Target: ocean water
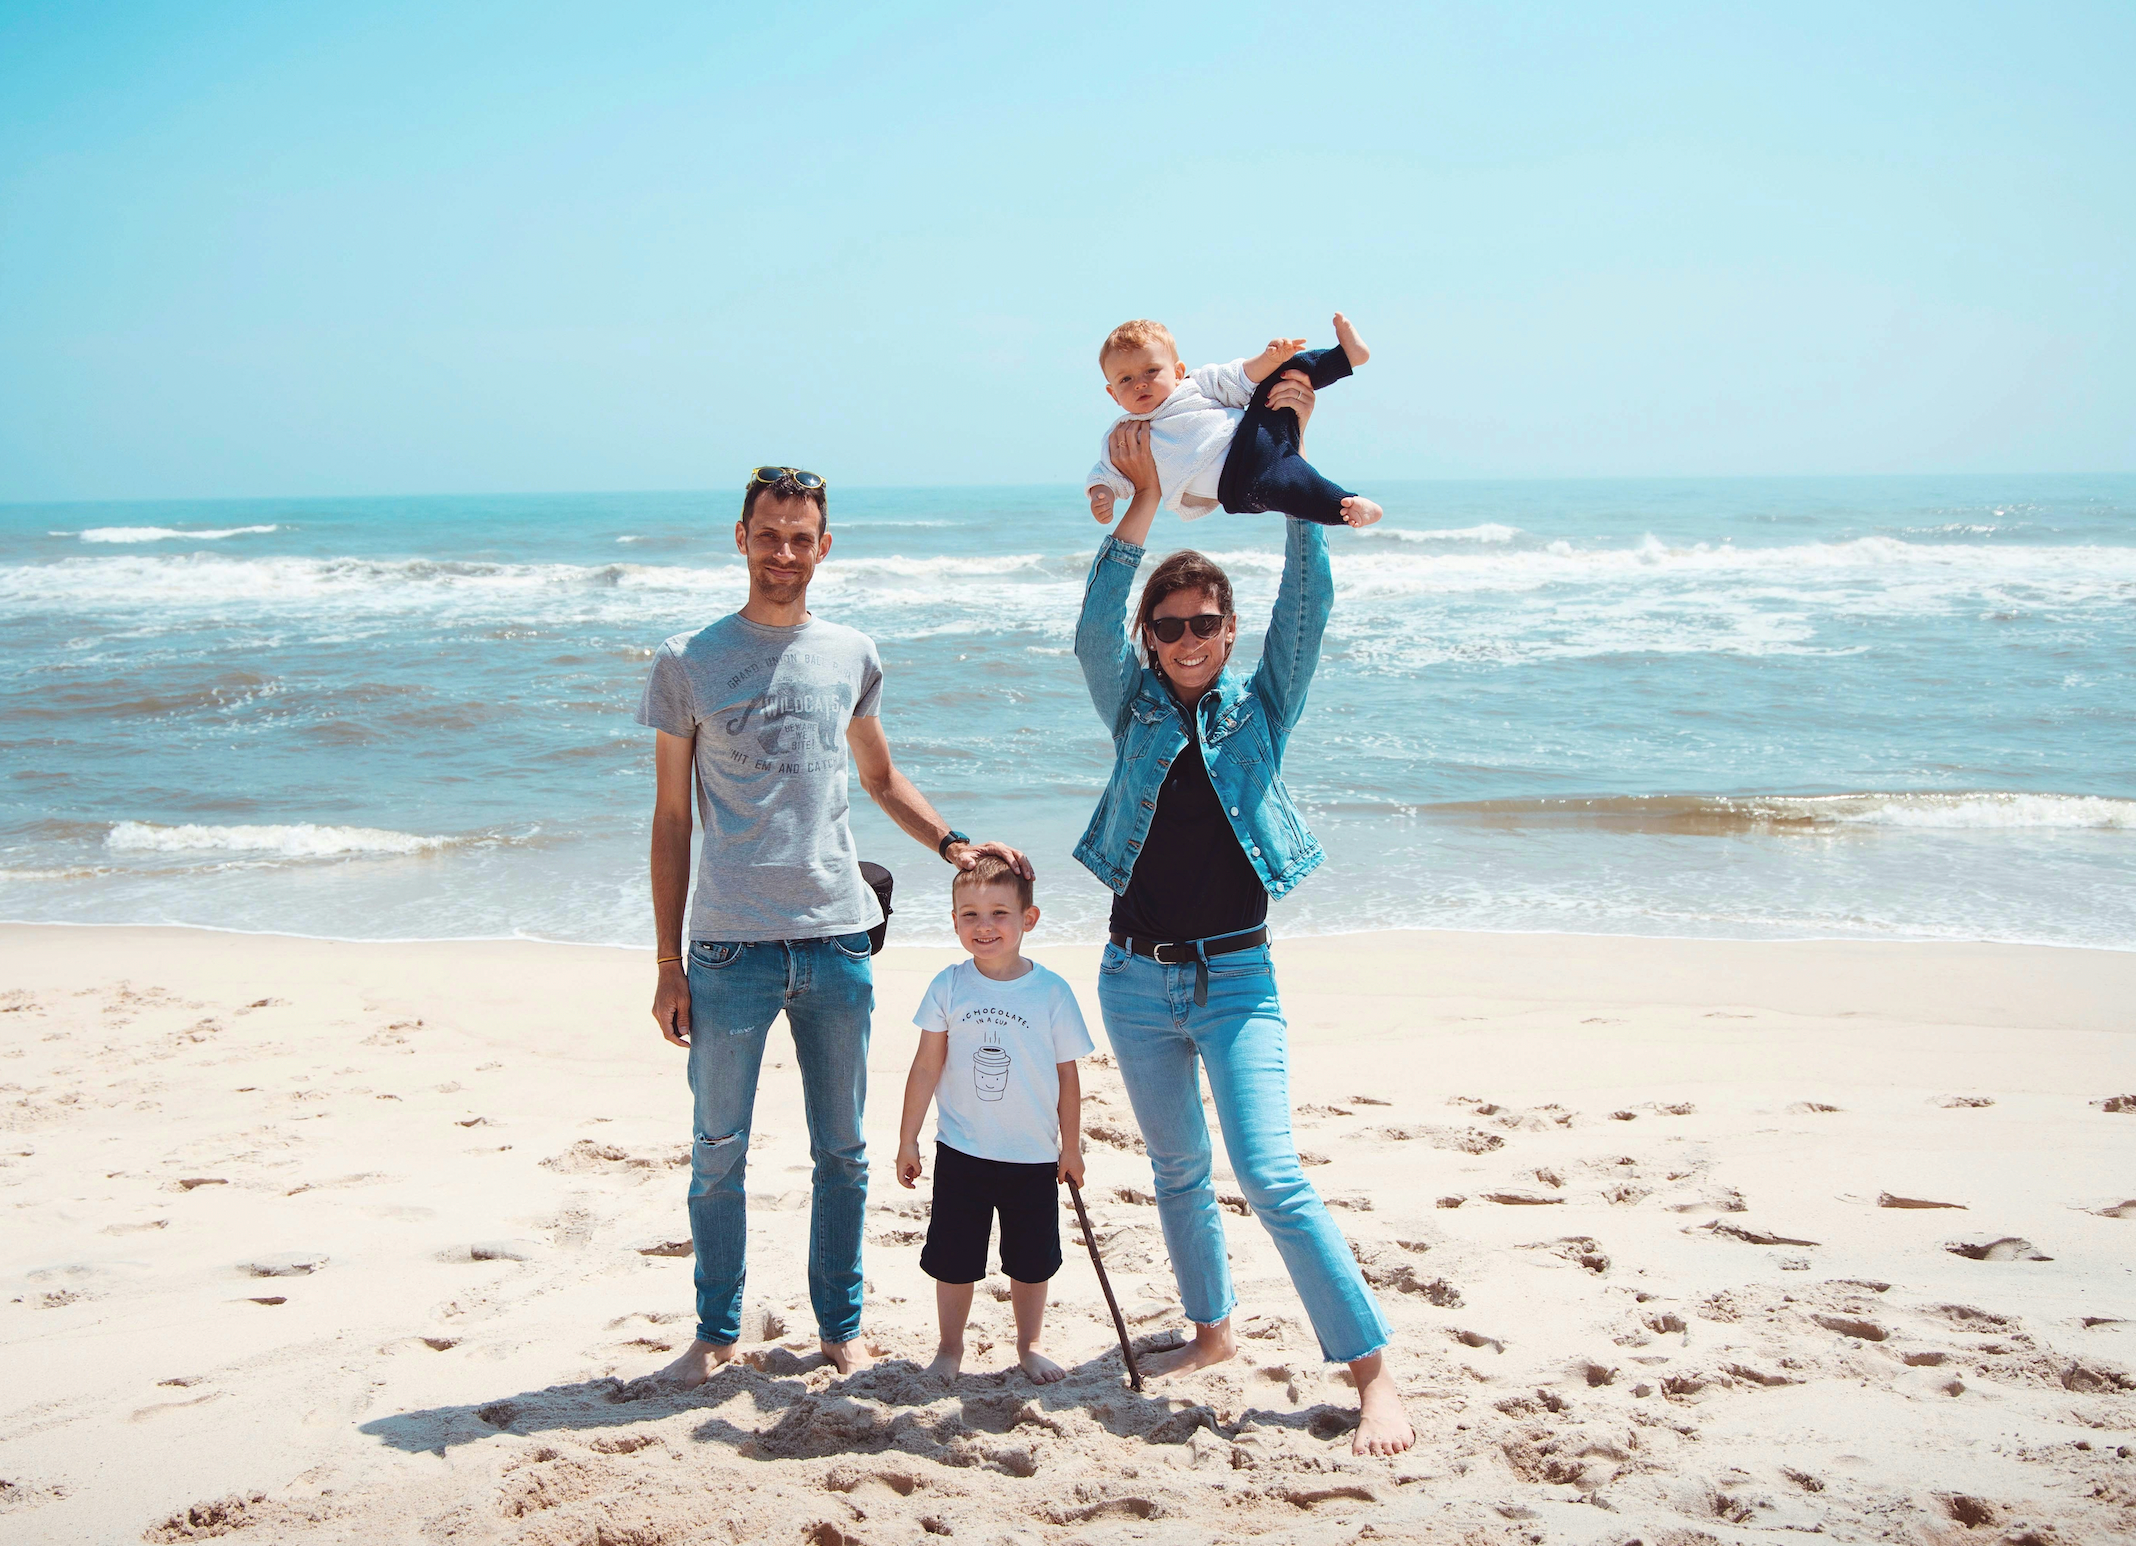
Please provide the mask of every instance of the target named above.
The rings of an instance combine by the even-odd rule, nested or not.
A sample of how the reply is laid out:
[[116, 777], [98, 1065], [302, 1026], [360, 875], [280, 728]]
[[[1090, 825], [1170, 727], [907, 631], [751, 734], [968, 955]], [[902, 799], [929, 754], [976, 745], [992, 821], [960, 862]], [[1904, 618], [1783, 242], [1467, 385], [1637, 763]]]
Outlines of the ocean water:
[[[1375, 531], [1333, 534], [1337, 609], [1286, 775], [1330, 859], [1273, 917], [1289, 935], [1403, 926], [1714, 936], [2005, 940], [2136, 948], [2136, 477], [1432, 483], [1373, 487], [1390, 514]], [[746, 587], [729, 537], [737, 496], [695, 493], [0, 507], [0, 919], [197, 925], [351, 938], [499, 937], [644, 944], [652, 737], [630, 719], [652, 646], [737, 607]], [[1090, 940], [1102, 931], [1108, 894], [1068, 858], [1110, 766], [1068, 645], [1097, 530], [1074, 489], [833, 490], [834, 550], [812, 593], [817, 611], [872, 633], [886, 661], [885, 723], [902, 765], [955, 825], [1032, 851], [1048, 938]], [[1251, 661], [1281, 567], [1278, 518], [1217, 515], [1190, 525], [1162, 517], [1152, 547], [1201, 546], [1234, 574]], [[855, 784], [860, 845], [900, 877], [894, 939], [947, 942], [945, 868], [869, 808]]]

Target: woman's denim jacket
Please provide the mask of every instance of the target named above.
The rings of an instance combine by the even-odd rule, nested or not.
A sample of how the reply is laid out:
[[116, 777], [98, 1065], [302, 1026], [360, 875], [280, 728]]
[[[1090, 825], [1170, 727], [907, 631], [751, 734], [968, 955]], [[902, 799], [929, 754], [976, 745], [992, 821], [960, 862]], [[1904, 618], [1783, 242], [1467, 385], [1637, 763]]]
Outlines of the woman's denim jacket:
[[[1227, 667], [1197, 705], [1203, 753], [1211, 783], [1250, 862], [1272, 898], [1284, 896], [1323, 862], [1323, 850], [1304, 826], [1279, 773], [1289, 735], [1302, 712], [1334, 596], [1324, 528], [1304, 520], [1286, 519], [1285, 564], [1260, 663], [1242, 687]], [[1143, 664], [1126, 628], [1128, 592], [1146, 550], [1109, 535], [1099, 550], [1088, 579], [1074, 647], [1095, 707], [1114, 738], [1116, 758], [1110, 781], [1074, 857], [1117, 893], [1124, 893], [1151, 822], [1165, 774], [1187, 742], [1178, 704], [1156, 672]]]

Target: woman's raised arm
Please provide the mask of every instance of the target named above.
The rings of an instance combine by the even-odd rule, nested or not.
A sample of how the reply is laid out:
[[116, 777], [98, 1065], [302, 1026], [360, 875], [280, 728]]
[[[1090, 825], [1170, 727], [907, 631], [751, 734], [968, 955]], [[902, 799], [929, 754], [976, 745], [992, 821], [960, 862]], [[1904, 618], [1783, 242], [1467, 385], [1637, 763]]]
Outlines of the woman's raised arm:
[[1147, 423], [1129, 422], [1116, 427], [1109, 450], [1115, 466], [1136, 485], [1133, 499], [1116, 532], [1103, 539], [1089, 575], [1075, 639], [1075, 650], [1092, 702], [1109, 731], [1118, 734], [1141, 667], [1125, 625], [1128, 596], [1160, 494], [1155, 465], [1149, 452]]

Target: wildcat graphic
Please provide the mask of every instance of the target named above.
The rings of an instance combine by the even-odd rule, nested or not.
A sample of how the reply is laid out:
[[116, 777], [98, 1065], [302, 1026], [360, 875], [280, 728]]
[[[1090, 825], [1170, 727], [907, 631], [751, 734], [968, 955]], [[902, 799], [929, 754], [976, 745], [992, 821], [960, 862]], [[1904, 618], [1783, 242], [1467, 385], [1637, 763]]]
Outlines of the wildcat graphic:
[[759, 726], [753, 737], [763, 756], [797, 756], [812, 750], [827, 752], [840, 750], [840, 728], [854, 699], [850, 684], [841, 683], [822, 691], [775, 688], [749, 701], [739, 714], [727, 720], [724, 728], [730, 736], [742, 736], [754, 716]]

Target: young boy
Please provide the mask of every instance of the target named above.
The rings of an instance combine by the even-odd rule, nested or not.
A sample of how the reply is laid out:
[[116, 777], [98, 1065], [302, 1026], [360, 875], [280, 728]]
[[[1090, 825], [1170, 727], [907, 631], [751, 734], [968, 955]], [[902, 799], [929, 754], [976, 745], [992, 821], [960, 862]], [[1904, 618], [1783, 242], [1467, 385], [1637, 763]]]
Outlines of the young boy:
[[936, 1103], [937, 1167], [921, 1269], [936, 1280], [940, 1346], [926, 1373], [948, 1380], [960, 1370], [974, 1283], [984, 1275], [993, 1217], [1001, 1217], [1001, 1268], [1010, 1280], [1020, 1368], [1036, 1383], [1057, 1382], [1066, 1371], [1037, 1350], [1049, 1281], [1061, 1264], [1058, 1181], [1083, 1181], [1077, 1059], [1094, 1049], [1073, 994], [1061, 976], [1019, 955], [1022, 937], [1039, 922], [1029, 879], [998, 857], [985, 856], [952, 880], [952, 915], [958, 938], [972, 957], [937, 974], [914, 1018], [922, 1036], [906, 1085], [896, 1166], [899, 1182], [909, 1190], [923, 1170], [917, 1138], [931, 1098]]
[[[1317, 472], [1300, 454], [1301, 429], [1295, 411], [1267, 407], [1268, 394], [1286, 369], [1303, 370], [1316, 391], [1348, 376], [1370, 356], [1348, 320], [1339, 312], [1332, 319], [1339, 343], [1335, 349], [1301, 352], [1305, 339], [1273, 339], [1257, 357], [1186, 371], [1169, 330], [1150, 320], [1129, 321], [1111, 331], [1100, 350], [1108, 395], [1126, 412], [1123, 420], [1147, 420], [1163, 504], [1192, 520], [1219, 506], [1231, 512], [1275, 511], [1323, 524], [1370, 525], [1384, 513], [1374, 501], [1344, 491]], [[1110, 460], [1110, 428], [1099, 459], [1086, 480], [1093, 516], [1109, 524], [1117, 501], [1132, 498], [1133, 486]]]

